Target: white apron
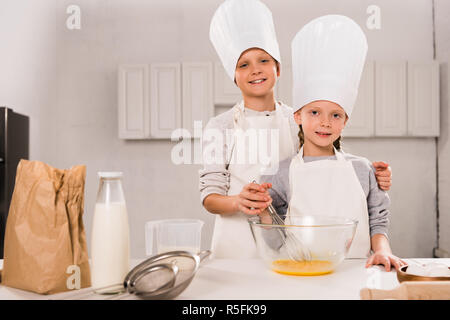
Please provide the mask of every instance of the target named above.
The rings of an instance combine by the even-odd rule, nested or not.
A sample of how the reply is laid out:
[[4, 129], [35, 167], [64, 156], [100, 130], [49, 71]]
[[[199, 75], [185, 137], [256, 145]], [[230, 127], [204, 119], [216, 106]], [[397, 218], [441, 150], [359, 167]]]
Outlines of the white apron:
[[[251, 183], [254, 179], [258, 184], [265, 167], [276, 164], [295, 153], [289, 121], [287, 117], [283, 115], [280, 107], [277, 102], [275, 115], [263, 116], [244, 116], [244, 104], [242, 102], [235, 106], [236, 110], [234, 116], [234, 129], [235, 133], [233, 146], [230, 157], [232, 160], [228, 168], [230, 175], [230, 187], [228, 191], [228, 195], [235, 195], [240, 193], [244, 185]], [[216, 214], [215, 223], [212, 241], [212, 255], [216, 258], [257, 258], [257, 251], [248, 221], [249, 216], [241, 212], [235, 214], [225, 215]], [[243, 163], [237, 161], [239, 150], [246, 150], [247, 155], [252, 150], [257, 152], [261, 147], [249, 146], [250, 143], [248, 139], [237, 147], [237, 139], [236, 132], [247, 133], [247, 130], [255, 130], [269, 136], [268, 140], [270, 143], [270, 129], [278, 129], [279, 137], [279, 150], [278, 157], [271, 157], [270, 164], [262, 165], [260, 162], [252, 163], [251, 159]], [[264, 140], [259, 139], [258, 143], [264, 143]], [[270, 151], [265, 153], [269, 155], [273, 155]], [[264, 149], [269, 146], [263, 146]]]
[[[335, 149], [335, 153], [337, 160], [321, 160], [304, 163], [303, 158], [303, 147], [298, 154], [292, 159], [289, 170], [289, 174], [291, 193], [292, 194], [288, 210], [288, 220], [290, 215], [335, 216], [354, 219], [358, 220], [357, 230], [346, 258], [365, 258], [369, 256], [371, 247], [370, 240], [368, 212], [366, 197], [358, 178], [350, 161], [345, 160], [344, 155]], [[332, 239], [323, 239], [324, 245], [327, 240], [333, 241]]]

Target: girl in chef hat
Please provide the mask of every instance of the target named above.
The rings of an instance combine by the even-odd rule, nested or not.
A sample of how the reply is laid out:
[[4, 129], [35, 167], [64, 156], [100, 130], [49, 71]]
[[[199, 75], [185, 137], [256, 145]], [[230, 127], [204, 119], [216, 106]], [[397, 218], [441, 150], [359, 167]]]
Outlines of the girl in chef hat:
[[341, 133], [352, 112], [357, 96], [359, 83], [367, 52], [367, 40], [361, 29], [353, 20], [341, 15], [328, 15], [313, 20], [301, 29], [292, 41], [293, 89], [295, 110], [294, 118], [299, 127], [300, 150], [296, 155], [281, 162], [278, 174], [271, 176], [263, 176], [261, 180], [273, 184], [269, 192], [273, 200], [273, 204], [278, 213], [286, 216], [287, 222], [295, 215], [328, 215], [344, 217], [358, 220], [356, 232], [347, 257], [352, 258], [368, 258], [366, 267], [375, 264], [383, 264], [388, 272], [393, 265], [397, 269], [405, 263], [392, 254], [387, 236], [389, 209], [390, 200], [387, 194], [378, 188], [374, 168], [367, 159], [343, 152], [340, 145]]
[[[281, 57], [270, 10], [260, 0], [227, 0], [220, 5], [212, 18], [210, 28], [210, 39], [220, 58], [226, 72], [230, 78], [240, 89], [243, 99], [228, 111], [209, 120], [204, 130], [202, 141], [204, 169], [199, 170], [201, 198], [203, 206], [210, 212], [216, 214], [212, 243], [212, 250], [215, 257], [226, 258], [244, 258], [257, 257], [257, 252], [247, 220], [248, 215], [262, 213], [271, 201], [267, 191], [268, 185], [259, 185], [251, 182], [260, 180], [260, 175], [264, 168], [261, 163], [232, 161], [241, 157], [235, 155], [241, 150], [253, 153], [256, 146], [245, 139], [247, 133], [252, 130], [275, 130], [280, 138], [277, 142], [278, 152], [265, 167], [270, 167], [275, 163], [294, 155], [298, 149], [298, 126], [292, 117], [293, 109], [280, 102], [276, 102], [273, 90], [280, 72]], [[380, 184], [388, 189], [390, 185], [390, 171], [380, 162]], [[218, 132], [222, 133], [222, 139], [208, 139], [208, 132]], [[221, 161], [210, 161], [211, 149]], [[226, 139], [228, 131], [235, 133], [231, 139]], [[269, 142], [260, 139], [259, 144]], [[250, 158], [248, 154], [242, 158]]]

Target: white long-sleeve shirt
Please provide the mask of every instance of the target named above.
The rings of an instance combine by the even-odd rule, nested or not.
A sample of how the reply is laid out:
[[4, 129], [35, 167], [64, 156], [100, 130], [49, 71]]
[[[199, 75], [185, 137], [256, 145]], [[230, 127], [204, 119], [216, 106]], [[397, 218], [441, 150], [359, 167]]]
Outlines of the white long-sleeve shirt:
[[[228, 170], [228, 166], [232, 147], [230, 140], [225, 138], [228, 132], [234, 132], [234, 114], [238, 105], [236, 105], [229, 110], [210, 119], [203, 131], [214, 129], [221, 132], [224, 138], [219, 141], [214, 140], [209, 141], [202, 138], [202, 150], [212, 149], [211, 144], [215, 144], [222, 143], [216, 150], [222, 150], [223, 153], [222, 158], [226, 160], [221, 163], [216, 163], [208, 164], [207, 161], [203, 161], [204, 165], [203, 169], [199, 170], [199, 186], [201, 194], [201, 204], [208, 195], [213, 194], [227, 195], [230, 185], [230, 174]], [[288, 118], [291, 131], [292, 140], [294, 144], [294, 150], [298, 150], [299, 143], [298, 134], [299, 127], [295, 122], [293, 116], [293, 109], [279, 101], [278, 105], [283, 115]], [[264, 111], [260, 112], [251, 109], [245, 108], [243, 113], [248, 116], [273, 116], [276, 111]]]

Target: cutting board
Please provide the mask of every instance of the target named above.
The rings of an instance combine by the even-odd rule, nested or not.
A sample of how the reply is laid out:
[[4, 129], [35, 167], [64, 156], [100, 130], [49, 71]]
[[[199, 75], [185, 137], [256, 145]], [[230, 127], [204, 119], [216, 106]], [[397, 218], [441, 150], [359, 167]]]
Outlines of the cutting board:
[[386, 290], [365, 288], [361, 289], [360, 296], [362, 300], [379, 300], [386, 299], [409, 300], [450, 300], [450, 281], [409, 281], [403, 282], [396, 288], [391, 290]]

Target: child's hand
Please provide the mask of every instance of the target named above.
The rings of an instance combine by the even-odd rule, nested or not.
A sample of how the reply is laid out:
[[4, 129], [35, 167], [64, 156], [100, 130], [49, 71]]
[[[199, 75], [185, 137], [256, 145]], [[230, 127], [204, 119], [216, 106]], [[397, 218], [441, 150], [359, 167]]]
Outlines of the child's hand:
[[376, 170], [375, 174], [379, 188], [385, 191], [389, 191], [392, 184], [392, 172], [388, 164], [384, 162], [373, 162], [372, 164]]
[[406, 262], [405, 262], [391, 253], [386, 251], [378, 251], [371, 255], [368, 259], [366, 263], [366, 268], [370, 267], [372, 265], [384, 265], [385, 269], [388, 273], [391, 269], [391, 264], [397, 270], [404, 265], [406, 265]]
[[267, 190], [269, 188], [272, 186], [270, 183], [264, 183], [260, 185], [256, 183], [250, 183], [245, 185], [240, 193], [236, 198], [238, 210], [246, 214], [253, 215], [260, 214], [271, 204], [272, 200]]

